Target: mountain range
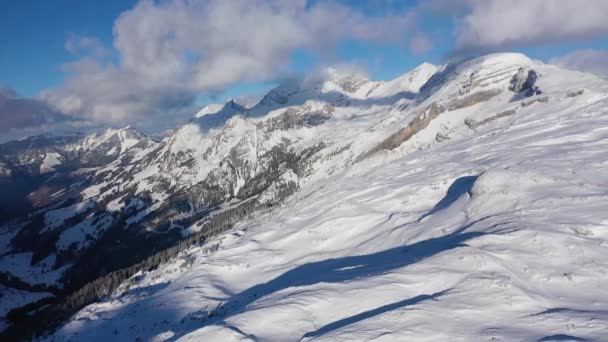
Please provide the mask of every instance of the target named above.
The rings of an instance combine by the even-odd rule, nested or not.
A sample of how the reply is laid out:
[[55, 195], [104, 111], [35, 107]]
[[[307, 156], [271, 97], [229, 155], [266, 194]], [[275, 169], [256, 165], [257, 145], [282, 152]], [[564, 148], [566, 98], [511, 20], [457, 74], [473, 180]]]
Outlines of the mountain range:
[[130, 127], [83, 136], [33, 137], [0, 145], [0, 183], [5, 189], [0, 214], [0, 318], [0, 328], [9, 340], [37, 336], [42, 340], [353, 340], [518, 340], [602, 340], [608, 330], [608, 300], [600, 288], [608, 280], [607, 201], [608, 82], [594, 75], [567, 70], [519, 55], [504, 52], [439, 66], [426, 63], [387, 83], [332, 69], [320, 76], [283, 82], [250, 108], [232, 101], [202, 108], [190, 121], [159, 142]]

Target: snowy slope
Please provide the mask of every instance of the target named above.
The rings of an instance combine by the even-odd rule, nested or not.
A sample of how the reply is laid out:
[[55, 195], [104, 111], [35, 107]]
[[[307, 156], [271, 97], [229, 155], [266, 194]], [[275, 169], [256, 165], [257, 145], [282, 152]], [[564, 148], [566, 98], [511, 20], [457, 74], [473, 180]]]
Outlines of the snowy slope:
[[[141, 273], [101, 302], [87, 306], [51, 337], [55, 340], [187, 340], [232, 341], [243, 340], [298, 341], [326, 340], [507, 341], [605, 340], [608, 335], [608, 299], [603, 285], [608, 282], [608, 188], [608, 84], [595, 76], [562, 70], [515, 54], [498, 54], [440, 68], [415, 96], [399, 98], [390, 103], [349, 96], [338, 90], [323, 92], [323, 86], [305, 90], [297, 84], [271, 92], [251, 113], [250, 118], [233, 118], [218, 139], [230, 144], [266, 137], [243, 152], [286, 138], [295, 146], [309, 146], [312, 141], [323, 141], [327, 146], [312, 163], [312, 172], [297, 180], [301, 189], [277, 209], [270, 209], [238, 224], [236, 228], [210, 242], [218, 251], [193, 246], [179, 258], [153, 271]], [[329, 102], [332, 116], [321, 124], [269, 132], [280, 103], [293, 105], [305, 113], [320, 111]], [[201, 135], [203, 139], [166, 147], [166, 153], [196, 153], [191, 146], [203, 143], [206, 151], [214, 144]], [[268, 110], [263, 122], [269, 135], [258, 135], [260, 108]], [[321, 95], [304, 101], [302, 91]], [[509, 89], [516, 85], [528, 84], [517, 93]], [[181, 169], [172, 165], [167, 172]]]
[[215, 103], [206, 105], [197, 112], [194, 116], [194, 118], [199, 118], [205, 116], [205, 115], [214, 114], [221, 110], [224, 106], [224, 104]]
[[[49, 137], [41, 136], [33, 137], [0, 145], [0, 158], [4, 159], [16, 177], [2, 179], [10, 189], [19, 189], [19, 184], [26, 184], [24, 191], [8, 191], [2, 194], [3, 203], [23, 201], [32, 208], [21, 217], [0, 225], [0, 240], [3, 246], [0, 256], [0, 271], [11, 275], [31, 285], [42, 284], [61, 287], [59, 281], [64, 271], [71, 265], [72, 261], [58, 262], [60, 251], [73, 247], [80, 248], [91, 237], [98, 237], [107, 226], [110, 220], [108, 216], [101, 218], [88, 217], [88, 213], [95, 208], [98, 202], [79, 196], [87, 183], [96, 183], [95, 176], [96, 170], [126, 159], [134, 159], [143, 150], [156, 147], [156, 143], [136, 130], [127, 127], [120, 129], [109, 129], [99, 133], [86, 136]], [[39, 248], [49, 235], [56, 239], [56, 248]], [[46, 255], [36, 255], [40, 249], [46, 249]], [[20, 243], [14, 242], [21, 235]], [[71, 225], [65, 223], [76, 219]]]
[[218, 107], [213, 104], [206, 106], [194, 116], [194, 122], [201, 128], [207, 132], [209, 129], [222, 127], [227, 121], [235, 115], [245, 112], [246, 108], [235, 102], [235, 101], [231, 99], [223, 105]]
[[424, 63], [405, 74], [393, 80], [382, 84], [371, 92], [370, 96], [377, 97], [382, 97], [393, 96], [402, 93], [418, 93], [421, 87], [427, 82], [430, 77], [438, 71], [438, 67], [429, 63]]
[[13, 309], [21, 307], [30, 303], [38, 301], [45, 298], [52, 297], [52, 294], [44, 292], [30, 292], [7, 287], [0, 285], [0, 292], [2, 295], [0, 298], [0, 330], [4, 330], [10, 323], [5, 320], [6, 315]]

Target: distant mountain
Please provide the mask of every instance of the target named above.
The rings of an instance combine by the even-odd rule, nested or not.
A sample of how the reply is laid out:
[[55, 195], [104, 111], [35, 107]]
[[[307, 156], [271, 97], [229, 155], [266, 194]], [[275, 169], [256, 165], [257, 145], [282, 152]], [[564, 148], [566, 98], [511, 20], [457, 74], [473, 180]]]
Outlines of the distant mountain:
[[214, 104], [210, 104], [206, 105], [194, 115], [194, 118], [198, 118], [202, 117], [206, 115], [214, 114], [218, 112], [223, 108], [225, 104], [212, 103]]
[[193, 122], [199, 126], [202, 129], [206, 131], [213, 128], [221, 128], [229, 119], [238, 114], [244, 114], [247, 109], [243, 106], [231, 99], [223, 105], [210, 104], [206, 106], [194, 116]]
[[[0, 211], [0, 221], [14, 217], [27, 211], [54, 203], [68, 195], [67, 189], [92, 169], [107, 165], [118, 157], [155, 144], [155, 142], [149, 139], [135, 129], [126, 128], [122, 129], [109, 129], [102, 133], [85, 136], [76, 134], [67, 136], [36, 136], [0, 144], [0, 182], [11, 191], [7, 191], [0, 195], [0, 201], [4, 210]], [[62, 192], [53, 195], [54, 190]]]
[[388, 97], [397, 95], [401, 93], [418, 93], [423, 85], [427, 82], [430, 77], [438, 71], [439, 67], [428, 63], [424, 63], [409, 72], [393, 80], [381, 84], [369, 94], [374, 97]]
[[[601, 195], [596, 184], [604, 173], [601, 166], [604, 113], [606, 109], [608, 84], [599, 78], [546, 65], [519, 54], [496, 54], [442, 66], [424, 64], [390, 82], [371, 81], [360, 75], [329, 70], [321, 77], [287, 81], [267, 93], [257, 105], [247, 109], [235, 102], [205, 107], [189, 122], [159, 143], [132, 129], [110, 130], [94, 136], [44, 141], [16, 142], [0, 146], [1, 173], [33, 176], [69, 174], [78, 177], [49, 193], [60, 197], [2, 225], [0, 240], [6, 251], [0, 258], [0, 285], [32, 300], [11, 301], [13, 310], [7, 323], [7, 336], [22, 336], [67, 322], [52, 338], [61, 340], [80, 339], [166, 340], [187, 337], [197, 340], [231, 340], [245, 335], [270, 340], [330, 338], [359, 339], [381, 337], [376, 315], [398, 332], [412, 331], [414, 337], [433, 336], [441, 340], [442, 325], [429, 326], [416, 310], [407, 313], [426, 330], [404, 324], [399, 308], [420, 305], [450, 323], [452, 309], [468, 328], [462, 331], [462, 340], [477, 340], [494, 334], [487, 322], [466, 304], [477, 300], [492, 313], [502, 311], [515, 321], [552, 308], [591, 304], [598, 296], [577, 296], [567, 303], [557, 288], [572, 286], [565, 273], [590, 292], [593, 280], [568, 268], [566, 260], [581, 262], [572, 254], [564, 260], [548, 257], [559, 248], [546, 245], [545, 241], [601, 255], [601, 242], [586, 240], [598, 230], [580, 225], [575, 216], [569, 216], [566, 202], [585, 216], [588, 225], [601, 225], [600, 200], [581, 200]], [[527, 269], [554, 280], [554, 288], [528, 273]], [[513, 305], [501, 307], [492, 299], [505, 295]], [[532, 325], [558, 326], [541, 319], [525, 318]], [[555, 275], [527, 258], [556, 266]], [[347, 331], [350, 324], [367, 324], [371, 327]], [[444, 310], [438, 305], [443, 299], [452, 304]], [[589, 338], [599, 336], [586, 328]]]

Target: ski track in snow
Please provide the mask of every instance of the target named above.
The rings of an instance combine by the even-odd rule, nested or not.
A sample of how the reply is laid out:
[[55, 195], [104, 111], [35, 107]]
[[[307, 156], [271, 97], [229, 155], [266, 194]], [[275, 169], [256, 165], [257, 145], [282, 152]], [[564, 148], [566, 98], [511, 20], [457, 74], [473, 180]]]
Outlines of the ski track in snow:
[[[317, 340], [456, 341], [604, 341], [608, 339], [608, 163], [608, 121], [605, 83], [595, 92], [587, 91], [575, 101], [565, 98], [564, 80], [549, 75], [554, 67], [546, 66], [539, 82], [550, 101], [519, 108], [515, 114], [470, 130], [461, 122], [472, 115], [477, 119], [520, 105], [506, 92], [484, 104], [443, 113], [423, 131], [396, 149], [361, 161], [340, 173], [303, 183], [301, 190], [278, 209], [246, 221], [209, 244], [220, 244], [218, 252], [203, 253], [201, 247], [192, 247], [183, 256], [155, 270], [135, 277], [131, 286], [125, 285], [104, 301], [85, 307], [53, 336], [52, 340], [112, 341], [154, 340], [213, 341], [313, 341]], [[449, 132], [450, 140], [439, 143], [434, 141], [438, 132]]]

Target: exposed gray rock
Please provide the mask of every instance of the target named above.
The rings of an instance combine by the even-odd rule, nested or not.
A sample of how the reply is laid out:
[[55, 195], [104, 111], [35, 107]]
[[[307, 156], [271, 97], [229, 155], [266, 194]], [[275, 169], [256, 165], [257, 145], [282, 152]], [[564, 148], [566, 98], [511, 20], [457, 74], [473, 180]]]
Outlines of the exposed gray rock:
[[481, 102], [484, 102], [498, 95], [502, 92], [500, 89], [493, 89], [491, 90], [481, 91], [458, 99], [454, 101], [448, 106], [448, 110], [455, 110], [471, 106]]
[[535, 84], [538, 78], [538, 74], [532, 69], [528, 69], [521, 67], [518, 71], [512, 78], [510, 82], [509, 90], [510, 90], [516, 93], [522, 93], [527, 96], [538, 95], [542, 93], [542, 92]]
[[437, 133], [435, 139], [438, 142], [440, 142], [451, 139], [450, 138], [450, 137], [440, 132], [441, 133]]
[[429, 123], [446, 110], [442, 107], [434, 102], [415, 117], [407, 126], [402, 128], [387, 138], [375, 147], [360, 157], [359, 160], [364, 159], [382, 150], [391, 150], [397, 148], [404, 142], [408, 140], [417, 133], [428, 126]]
[[317, 126], [322, 124], [330, 118], [334, 110], [334, 107], [330, 105], [325, 105], [321, 110], [313, 111], [310, 110], [310, 105], [300, 109], [290, 108], [280, 115], [258, 124], [258, 129], [265, 129], [265, 131], [269, 133], [278, 130], [286, 130], [299, 127], [308, 126]]
[[566, 97], [575, 97], [583, 94], [584, 93], [584, 89], [577, 89], [579, 90], [574, 90], [568, 91]]
[[469, 128], [473, 129], [491, 122], [503, 117], [505, 117], [513, 115], [516, 113], [517, 109], [511, 109], [499, 113], [495, 115], [485, 119], [481, 121], [477, 121], [471, 118], [468, 118], [464, 120], [465, 126], [466, 124]]
[[549, 97], [547, 96], [543, 96], [545, 97], [535, 98], [528, 101], [523, 101], [521, 104], [522, 107], [526, 107], [531, 105], [535, 103], [535, 102], [546, 103], [549, 101]]
[[481, 124], [476, 120], [471, 118], [467, 118], [464, 120], [465, 126], [466, 124], [469, 128], [473, 129], [479, 126]]

